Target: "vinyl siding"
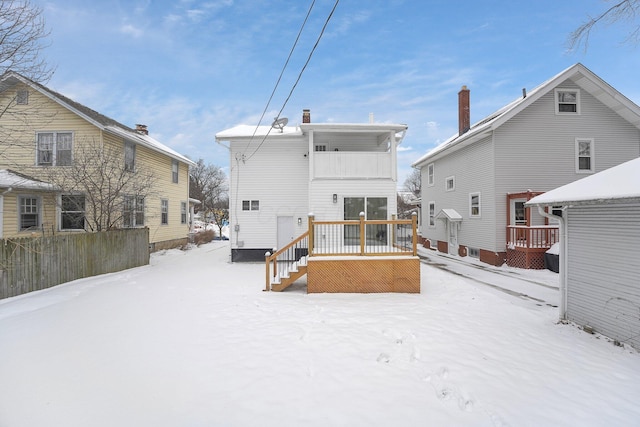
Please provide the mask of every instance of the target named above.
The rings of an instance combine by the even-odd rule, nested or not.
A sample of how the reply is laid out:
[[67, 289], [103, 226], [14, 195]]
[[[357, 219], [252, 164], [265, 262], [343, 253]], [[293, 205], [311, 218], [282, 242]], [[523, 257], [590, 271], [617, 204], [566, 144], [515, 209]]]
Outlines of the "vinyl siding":
[[[311, 182], [310, 201], [311, 211], [317, 220], [326, 221], [344, 220], [344, 199], [351, 197], [387, 197], [387, 218], [390, 219], [392, 214], [397, 214], [396, 182], [389, 180], [336, 180], [322, 179]], [[333, 194], [337, 194], [337, 203], [333, 203]]]
[[[83, 144], [104, 143], [124, 152], [123, 139], [101, 131], [99, 128], [36, 91], [29, 90], [29, 105], [15, 107], [23, 113], [28, 114], [29, 118], [26, 124], [13, 114], [4, 114], [1, 118], [3, 127], [10, 130], [12, 143], [0, 157], [0, 168], [12, 169], [41, 180], [46, 181], [50, 173], [55, 172], [55, 167], [46, 167], [36, 166], [36, 132], [55, 131], [72, 131], [74, 152]], [[172, 183], [171, 166], [172, 157], [137, 144], [136, 151], [136, 164], [151, 169], [158, 179], [156, 185], [151, 191], [152, 195], [145, 202], [145, 225], [150, 228], [150, 243], [184, 238], [188, 237], [188, 224], [180, 224], [180, 202], [188, 202], [188, 164], [179, 161], [179, 184]], [[45, 208], [47, 228], [53, 223], [53, 230], [59, 230], [55, 199], [51, 196]], [[169, 225], [160, 226], [160, 199], [169, 199]], [[10, 230], [17, 230], [16, 219], [8, 216], [5, 208], [4, 218], [4, 237], [9, 237]], [[16, 90], [12, 89], [0, 95], [0, 102], [5, 102], [5, 97], [14, 95]], [[5, 207], [8, 201], [5, 196]]]
[[[232, 248], [251, 249], [272, 248], [277, 245], [277, 216], [294, 216], [294, 234], [298, 235], [305, 231], [307, 226], [308, 202], [309, 161], [306, 155], [309, 148], [307, 140], [302, 138], [286, 138], [282, 140], [268, 140], [258, 148], [261, 140], [250, 142], [246, 140], [235, 140], [231, 143], [230, 186], [230, 206], [231, 242]], [[259, 200], [259, 211], [242, 211], [242, 200]], [[302, 218], [302, 226], [297, 226], [297, 218]], [[234, 230], [235, 225], [239, 225], [239, 233]], [[246, 161], [240, 160], [244, 152]]]
[[[427, 185], [427, 164], [421, 168], [422, 182], [422, 236], [431, 239], [447, 241], [445, 221], [437, 219], [435, 228], [428, 225], [428, 201], [435, 201], [435, 212], [436, 216], [442, 209], [455, 209], [463, 218], [458, 233], [458, 244], [481, 249], [494, 250], [495, 244], [495, 229], [494, 208], [495, 204], [494, 189], [493, 145], [490, 137], [484, 139], [434, 161], [434, 186]], [[471, 218], [469, 212], [469, 193], [481, 192], [481, 218]], [[455, 179], [455, 189], [451, 191], [446, 191], [446, 179], [452, 175]]]
[[567, 315], [570, 320], [582, 325], [589, 325], [602, 334], [640, 348], [640, 233], [640, 204], [625, 206], [617, 205], [613, 206], [579, 207], [569, 208], [567, 212]]
[[[149, 235], [150, 243], [154, 243], [188, 237], [189, 225], [180, 223], [180, 202], [188, 202], [188, 165], [179, 161], [178, 183], [173, 183], [172, 176], [172, 158], [158, 153], [148, 148], [138, 145], [136, 149], [136, 165], [144, 166], [152, 170], [156, 180], [154, 187], [145, 201], [145, 224], [149, 229]], [[161, 199], [165, 199], [169, 201], [168, 225], [161, 225]]]
[[55, 199], [54, 194], [50, 193], [26, 190], [15, 190], [4, 195], [2, 199], [3, 200], [2, 213], [3, 222], [2, 227], [2, 238], [9, 238], [28, 237], [35, 233], [39, 235], [40, 231], [19, 231], [19, 213], [18, 198], [22, 196], [37, 197], [40, 201], [40, 220], [47, 235], [52, 234], [56, 229], [52, 227], [57, 227], [57, 217]]
[[[584, 90], [580, 90], [581, 102], [581, 115], [555, 115], [554, 90], [549, 92], [497, 129], [494, 133], [495, 150], [496, 204], [496, 250], [504, 250], [505, 245], [506, 209], [506, 193], [517, 193], [527, 191], [547, 191], [584, 177], [585, 173], [575, 173], [575, 138], [593, 138], [595, 145], [595, 172], [601, 171], [636, 157], [640, 156], [640, 131]], [[578, 89], [578, 85], [568, 80], [557, 86], [561, 88]]]

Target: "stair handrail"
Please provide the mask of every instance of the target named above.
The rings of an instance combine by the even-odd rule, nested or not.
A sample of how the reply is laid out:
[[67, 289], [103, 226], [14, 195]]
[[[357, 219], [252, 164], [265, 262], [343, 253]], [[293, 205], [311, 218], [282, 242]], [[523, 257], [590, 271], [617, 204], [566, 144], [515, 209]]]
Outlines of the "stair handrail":
[[[265, 253], [266, 273], [266, 284], [265, 291], [270, 291], [271, 287], [272, 279], [276, 278], [278, 273], [277, 260], [278, 256], [284, 253], [309, 236], [309, 231], [306, 231], [298, 237], [285, 246], [278, 250], [274, 247], [274, 253], [267, 252]], [[293, 262], [298, 262], [303, 255], [302, 256]], [[273, 264], [273, 267], [270, 265]]]

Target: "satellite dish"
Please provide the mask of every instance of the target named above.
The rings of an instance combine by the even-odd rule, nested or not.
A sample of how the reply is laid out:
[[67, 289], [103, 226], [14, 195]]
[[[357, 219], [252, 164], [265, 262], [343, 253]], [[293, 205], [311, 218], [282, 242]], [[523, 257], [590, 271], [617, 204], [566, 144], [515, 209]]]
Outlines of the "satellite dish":
[[287, 125], [288, 121], [288, 118], [279, 118], [278, 120], [277, 116], [274, 120], [274, 121], [272, 124], [272, 128], [281, 130], [279, 131], [282, 132], [283, 132], [283, 128]]

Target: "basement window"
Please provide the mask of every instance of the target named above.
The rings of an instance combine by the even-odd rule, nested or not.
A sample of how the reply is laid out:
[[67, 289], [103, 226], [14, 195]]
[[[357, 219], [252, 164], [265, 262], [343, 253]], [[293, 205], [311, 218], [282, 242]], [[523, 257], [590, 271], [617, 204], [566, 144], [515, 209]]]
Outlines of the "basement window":
[[474, 258], [479, 258], [479, 249], [475, 248], [472, 248], [468, 247], [467, 250], [468, 256]]

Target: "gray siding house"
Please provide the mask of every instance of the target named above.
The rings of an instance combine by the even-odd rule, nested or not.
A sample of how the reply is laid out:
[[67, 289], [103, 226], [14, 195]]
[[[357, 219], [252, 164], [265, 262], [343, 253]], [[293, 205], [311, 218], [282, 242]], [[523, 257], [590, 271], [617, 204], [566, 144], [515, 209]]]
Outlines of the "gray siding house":
[[413, 167], [421, 169], [422, 187], [420, 232], [427, 247], [462, 256], [471, 256], [493, 265], [508, 265], [524, 268], [544, 268], [544, 252], [559, 240], [558, 223], [525, 206], [526, 202], [537, 195], [640, 156], [640, 108], [584, 66], [577, 63], [522, 96], [491, 115], [470, 126], [470, 93], [464, 86], [459, 94], [459, 133], [414, 162]]
[[640, 350], [640, 159], [635, 159], [610, 169], [566, 185], [533, 198], [526, 204], [537, 207], [544, 212], [545, 207], [554, 207], [563, 215], [556, 218], [560, 223], [560, 285], [561, 291], [560, 318], [572, 321], [620, 342], [629, 344]]

